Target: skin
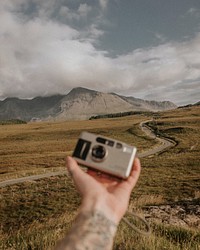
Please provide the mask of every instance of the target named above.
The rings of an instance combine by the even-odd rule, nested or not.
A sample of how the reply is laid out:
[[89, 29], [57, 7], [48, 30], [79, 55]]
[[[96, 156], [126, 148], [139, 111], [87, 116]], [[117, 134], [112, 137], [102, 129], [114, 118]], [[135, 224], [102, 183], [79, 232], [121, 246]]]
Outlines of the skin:
[[82, 202], [75, 222], [71, 230], [66, 237], [59, 242], [55, 250], [76, 249], [82, 249], [108, 250], [112, 249], [113, 241], [117, 228], [117, 226], [127, 210], [131, 193], [136, 184], [140, 174], [141, 168], [140, 162], [138, 158], [135, 159], [130, 176], [125, 180], [120, 179], [101, 173], [99, 176], [98, 172], [91, 170], [84, 172], [72, 157], [67, 157], [66, 163], [69, 174], [71, 175], [75, 185], [82, 198]]

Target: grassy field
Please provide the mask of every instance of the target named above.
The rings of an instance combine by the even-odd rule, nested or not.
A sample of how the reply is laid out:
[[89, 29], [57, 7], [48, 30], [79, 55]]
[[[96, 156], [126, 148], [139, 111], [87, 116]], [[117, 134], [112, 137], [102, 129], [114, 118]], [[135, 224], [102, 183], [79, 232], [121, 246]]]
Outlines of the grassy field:
[[[81, 131], [85, 130], [127, 141], [128, 143], [136, 145], [139, 151], [145, 150], [156, 143], [152, 140], [145, 136], [138, 137], [136, 133], [141, 133], [137, 125], [140, 121], [144, 120], [145, 117], [135, 116], [131, 118], [113, 119], [86, 121], [76, 122], [71, 121], [59, 123], [38, 123], [15, 125], [7, 125], [0, 126], [0, 181], [7, 179], [42, 173], [50, 171], [55, 171], [63, 169], [64, 165], [64, 160], [67, 154], [70, 154], [74, 148], [76, 141]], [[131, 128], [131, 132], [128, 130]]]
[[[53, 123], [38, 123], [15, 125], [6, 125], [0, 126], [0, 180], [64, 169], [64, 160], [66, 155], [71, 153], [80, 131], [85, 130], [120, 139], [138, 147], [139, 153], [154, 146], [157, 142], [149, 138], [140, 131], [138, 124], [142, 121], [151, 119], [150, 117], [135, 115], [119, 118], [94, 120], [90, 121]], [[0, 244], [0, 249], [53, 249], [55, 242], [69, 230], [73, 221], [80, 202], [80, 199], [68, 175], [48, 178], [32, 182], [27, 182], [16, 185], [1, 188], [0, 219], [1, 223]], [[171, 138], [178, 142], [176, 146], [160, 154], [141, 159], [142, 163], [142, 173], [136, 188], [132, 194], [130, 204], [130, 210], [136, 209], [142, 213], [144, 207], [149, 205], [170, 204], [177, 202], [183, 202], [191, 199], [198, 203], [200, 199], [200, 159], [199, 155], [200, 149], [199, 140], [200, 108], [196, 107], [188, 108], [158, 113], [149, 124], [160, 135]], [[150, 237], [144, 237], [137, 234], [124, 224], [120, 224], [115, 241], [114, 249], [159, 250], [167, 249], [188, 250], [198, 250], [200, 245], [200, 234], [197, 228], [176, 227], [168, 225], [151, 222], [153, 231]]]

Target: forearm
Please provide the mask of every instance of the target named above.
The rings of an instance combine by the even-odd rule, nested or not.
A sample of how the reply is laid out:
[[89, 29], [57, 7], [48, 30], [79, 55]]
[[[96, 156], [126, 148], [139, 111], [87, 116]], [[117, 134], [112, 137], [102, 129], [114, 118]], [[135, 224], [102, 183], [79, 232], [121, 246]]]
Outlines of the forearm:
[[79, 167], [74, 159], [68, 156], [67, 161], [67, 167], [69, 172], [72, 177], [76, 187], [82, 197], [82, 203], [76, 220], [70, 231], [63, 240], [58, 243], [56, 250], [85, 250], [83, 249], [92, 250], [110, 250], [112, 249], [114, 237], [117, 229], [117, 226], [127, 209], [131, 191], [138, 179], [140, 171], [140, 165], [138, 161], [132, 171], [130, 177], [126, 180], [117, 180], [104, 175], [99, 177], [95, 174], [97, 173], [89, 170], [87, 174]]
[[80, 210], [75, 222], [67, 236], [63, 240], [59, 242], [58, 247], [57, 245], [56, 250], [68, 250], [66, 249], [82, 250], [86, 249], [91, 250], [108, 250], [112, 249], [113, 244], [113, 240], [117, 229], [117, 225], [108, 218], [102, 211], [98, 210], [93, 210], [89, 211], [82, 209], [84, 210]]

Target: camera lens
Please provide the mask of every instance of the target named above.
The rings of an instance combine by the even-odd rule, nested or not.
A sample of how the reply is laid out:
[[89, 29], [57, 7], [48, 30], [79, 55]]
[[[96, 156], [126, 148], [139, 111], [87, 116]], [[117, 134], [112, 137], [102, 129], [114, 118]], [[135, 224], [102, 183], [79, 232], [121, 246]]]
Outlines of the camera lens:
[[106, 155], [106, 150], [103, 146], [99, 145], [97, 145], [93, 147], [92, 150], [92, 156], [95, 160], [99, 161], [103, 160], [103, 159]]

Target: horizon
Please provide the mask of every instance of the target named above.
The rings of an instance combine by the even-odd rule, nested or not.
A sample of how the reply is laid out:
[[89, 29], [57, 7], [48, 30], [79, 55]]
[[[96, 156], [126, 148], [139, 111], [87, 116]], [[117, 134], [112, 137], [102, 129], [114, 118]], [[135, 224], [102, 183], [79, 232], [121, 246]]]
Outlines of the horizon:
[[[67, 94], [59, 94], [61, 93], [54, 94], [43, 96], [37, 96], [29, 98], [21, 98], [13, 96], [14, 97], [7, 97], [3, 99], [0, 99], [0, 102], [2, 102], [8, 99], [12, 99], [25, 100], [32, 100], [36, 98], [46, 98], [56, 96], [63, 96], [63, 97], [69, 94], [72, 90], [82, 88], [80, 89], [85, 89], [91, 91], [99, 92], [101, 93], [114, 94], [121, 95], [113, 92], [107, 92], [99, 91], [92, 89], [91, 89], [84, 87], [74, 87], [76, 88], [72, 88]], [[128, 97], [132, 97], [138, 99], [140, 99], [146, 101], [155, 101], [157, 100], [149, 100], [130, 95], [122, 95], [120, 96]], [[179, 107], [187, 105], [193, 105], [199, 102], [199, 101], [192, 103], [188, 103], [184, 105], [178, 105], [174, 102], [171, 103], [173, 103]], [[160, 100], [162, 101], [156, 101], [158, 102], [172, 102], [168, 100]]]
[[67, 94], [71, 89], [81, 86], [103, 92], [112, 92], [125, 96], [129, 95], [140, 99], [161, 101], [168, 100], [179, 106], [199, 102], [200, 91], [200, 2], [195, 0], [162, 1], [158, 0], [123, 1], [117, 0], [75, 0], [40, 0], [9, 0], [0, 2], [0, 26], [1, 32], [0, 41], [1, 45], [0, 50], [1, 65], [0, 70], [1, 77], [0, 82], [0, 101], [12, 96], [23, 99], [29, 99], [38, 96], [49, 96], [57, 94]]

